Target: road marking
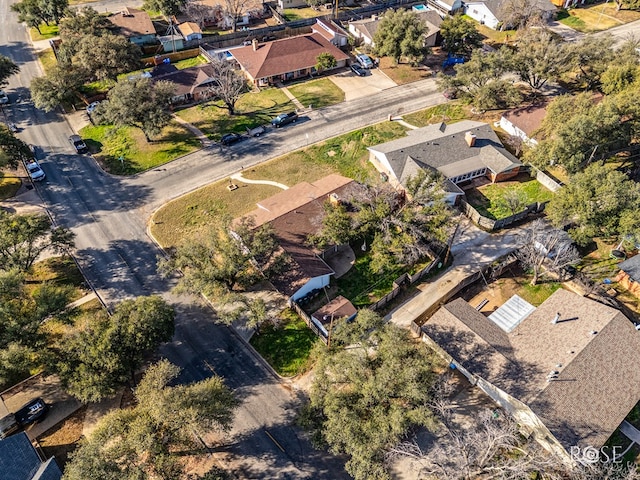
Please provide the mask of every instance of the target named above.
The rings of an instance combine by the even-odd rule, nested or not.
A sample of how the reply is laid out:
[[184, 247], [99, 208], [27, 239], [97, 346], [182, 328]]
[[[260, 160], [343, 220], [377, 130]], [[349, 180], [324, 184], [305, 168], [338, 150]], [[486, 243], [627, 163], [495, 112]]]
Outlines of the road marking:
[[265, 434], [270, 438], [283, 453], [286, 453], [284, 449], [272, 435], [265, 429], [264, 430]]

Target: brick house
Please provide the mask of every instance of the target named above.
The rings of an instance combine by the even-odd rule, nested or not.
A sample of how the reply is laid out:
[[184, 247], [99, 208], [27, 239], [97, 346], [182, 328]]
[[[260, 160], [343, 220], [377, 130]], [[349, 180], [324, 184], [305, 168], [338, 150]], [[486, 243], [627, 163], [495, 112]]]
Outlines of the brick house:
[[169, 64], [162, 64], [152, 70], [151, 76], [154, 81], [161, 80], [165, 80], [171, 82], [175, 85], [174, 96], [171, 102], [175, 104], [188, 103], [196, 103], [201, 102], [213, 97], [214, 95], [210, 88], [215, 81], [213, 67], [208, 64], [201, 65], [180, 70], [174, 66]]
[[405, 137], [372, 147], [368, 147], [370, 154], [369, 160], [381, 174], [386, 175], [394, 187], [403, 187], [406, 181], [423, 169], [436, 170], [445, 177], [445, 202], [452, 204], [456, 203], [457, 198], [464, 195], [461, 186], [477, 177], [487, 177], [492, 182], [504, 181], [519, 174], [522, 163], [505, 149], [491, 126], [485, 123], [467, 120], [449, 125], [442, 123], [408, 131]]
[[435, 347], [453, 369], [457, 369], [509, 414], [546, 449], [567, 458], [572, 446], [601, 448], [640, 399], [640, 370], [634, 367], [632, 360], [640, 349], [640, 334], [629, 319], [618, 310], [560, 288], [536, 308], [515, 296], [488, 317], [479, 312], [461, 298], [443, 306], [422, 326], [423, 340]]
[[349, 56], [343, 52], [318, 33], [298, 36], [267, 42], [261, 44], [255, 39], [251, 45], [230, 50], [230, 52], [250, 81], [258, 86], [266, 86], [281, 82], [309, 76], [316, 73], [317, 57], [322, 53], [328, 53], [334, 56], [337, 62], [336, 68], [344, 67]]

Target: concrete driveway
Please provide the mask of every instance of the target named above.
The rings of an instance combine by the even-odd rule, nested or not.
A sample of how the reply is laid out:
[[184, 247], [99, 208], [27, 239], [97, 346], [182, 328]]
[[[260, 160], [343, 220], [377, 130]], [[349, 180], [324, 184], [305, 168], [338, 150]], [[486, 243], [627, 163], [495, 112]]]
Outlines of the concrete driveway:
[[329, 77], [337, 86], [345, 92], [345, 100], [347, 101], [376, 94], [383, 90], [397, 86], [398, 85], [378, 69], [373, 69], [369, 70], [370, 74], [364, 77], [359, 77], [349, 69], [347, 69]]

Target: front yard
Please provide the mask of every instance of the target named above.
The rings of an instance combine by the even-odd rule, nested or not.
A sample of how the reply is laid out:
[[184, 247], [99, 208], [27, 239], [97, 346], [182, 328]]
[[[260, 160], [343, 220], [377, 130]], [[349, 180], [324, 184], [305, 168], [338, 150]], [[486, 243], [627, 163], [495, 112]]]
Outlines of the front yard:
[[568, 10], [560, 10], [558, 13], [558, 20], [562, 23], [583, 33], [587, 33], [605, 30], [627, 23], [640, 20], [640, 12], [632, 10], [616, 10], [616, 6], [615, 2], [608, 2], [577, 7]]
[[382, 57], [380, 60], [379, 69], [398, 85], [410, 83], [432, 77], [432, 70], [423, 65], [418, 67], [414, 67], [407, 63], [403, 63], [395, 64], [393, 60], [389, 57]]
[[109, 173], [121, 175], [129, 175], [141, 172], [161, 165], [200, 148], [200, 142], [190, 131], [175, 121], [168, 126], [164, 128], [161, 136], [151, 142], [147, 142], [141, 130], [133, 127], [115, 127], [110, 125], [88, 126], [81, 129], [79, 133], [83, 138], [96, 159]]
[[289, 92], [305, 107], [320, 108], [343, 102], [345, 99], [345, 93], [330, 80], [326, 78], [316, 80], [306, 81], [288, 87]]
[[16, 194], [19, 189], [21, 185], [21, 180], [19, 177], [5, 174], [4, 176], [0, 176], [0, 200], [4, 200], [12, 197]]
[[417, 112], [403, 116], [403, 120], [410, 124], [418, 127], [422, 127], [433, 124], [444, 122], [448, 125], [464, 119], [469, 119], [470, 115], [466, 107], [458, 103], [448, 102]]
[[521, 194], [524, 201], [523, 204], [528, 205], [537, 202], [544, 202], [549, 200], [553, 197], [553, 193], [533, 178], [526, 173], [522, 173], [512, 180], [486, 185], [477, 188], [473, 188], [465, 191], [468, 203], [474, 207], [480, 214], [488, 218], [496, 220], [508, 217], [514, 214], [509, 208], [505, 200], [505, 193], [515, 190]]

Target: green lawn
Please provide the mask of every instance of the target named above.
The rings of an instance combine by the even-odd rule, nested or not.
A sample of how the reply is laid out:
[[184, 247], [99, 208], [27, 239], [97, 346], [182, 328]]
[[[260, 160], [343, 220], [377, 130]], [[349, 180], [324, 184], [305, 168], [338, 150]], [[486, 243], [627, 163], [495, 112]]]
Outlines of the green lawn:
[[414, 126], [421, 127], [436, 123], [444, 122], [450, 124], [464, 119], [469, 118], [468, 113], [464, 106], [457, 103], [450, 102], [442, 104], [417, 112], [403, 116], [403, 120]]
[[55, 24], [45, 25], [47, 24], [42, 24], [39, 26], [40, 32], [34, 27], [29, 29], [32, 41], [38, 41], [50, 39], [58, 36], [59, 32], [59, 27]]
[[587, 25], [583, 20], [578, 17], [574, 15], [570, 15], [570, 13], [563, 9], [560, 9], [557, 14], [557, 20], [565, 25], [578, 31], [583, 32], [587, 31]]
[[561, 284], [557, 282], [543, 282], [533, 286], [528, 283], [523, 284], [518, 294], [520, 296], [526, 301], [536, 307], [540, 305], [557, 290], [561, 288]]
[[276, 327], [270, 324], [262, 327], [251, 339], [250, 343], [269, 363], [279, 375], [288, 377], [303, 373], [307, 370], [310, 351], [315, 343], [319, 341], [317, 337], [297, 315], [291, 310], [287, 309], [282, 313], [280, 325]]
[[186, 121], [194, 125], [207, 134], [208, 138], [219, 139], [223, 134], [231, 131], [244, 133], [248, 129], [269, 123], [274, 117], [283, 112], [293, 110], [294, 106], [281, 90], [275, 88], [271, 88], [256, 92], [250, 92], [244, 95], [237, 101], [235, 115], [230, 115], [221, 101], [198, 105], [176, 112], [176, 114]]
[[505, 218], [513, 214], [503, 201], [503, 197], [506, 192], [510, 190], [517, 190], [523, 193], [526, 198], [526, 205], [536, 202], [542, 202], [550, 200], [553, 196], [552, 192], [527, 174], [521, 174], [514, 180], [502, 182], [486, 185], [477, 189], [467, 190], [466, 194], [468, 202], [477, 209], [479, 213], [488, 218], [495, 219], [500, 219]]
[[21, 182], [20, 178], [13, 176], [5, 175], [0, 177], [0, 200], [4, 200], [13, 197], [19, 189], [21, 185]]
[[52, 68], [57, 64], [57, 60], [53, 51], [51, 48], [37, 52], [37, 56], [41, 63], [45, 74]]
[[306, 81], [287, 88], [305, 108], [310, 105], [314, 108], [319, 108], [343, 102], [345, 98], [345, 93], [329, 79], [322, 79]]
[[69, 256], [60, 256], [58, 257], [51, 257], [34, 264], [31, 272], [26, 278], [27, 284], [29, 289], [34, 289], [44, 282], [54, 285], [55, 287], [69, 292], [71, 301], [74, 301], [84, 296], [87, 292], [87, 286], [81, 273], [78, 269], [73, 259]]
[[84, 127], [79, 133], [85, 140], [90, 150], [105, 169], [110, 173], [122, 175], [131, 175], [161, 165], [200, 148], [200, 142], [190, 131], [175, 122], [173, 122], [163, 130], [161, 136], [151, 142], [146, 141], [140, 129], [129, 127], [114, 127], [109, 125], [91, 126]]
[[283, 17], [288, 21], [292, 21], [309, 18], [313, 18], [324, 15], [330, 13], [330, 10], [320, 9], [316, 10], [310, 7], [304, 8], [294, 8], [284, 9], [282, 12]]
[[557, 17], [559, 21], [570, 27], [582, 32], [586, 33], [605, 30], [611, 28], [640, 19], [640, 12], [636, 10], [622, 9], [618, 11], [615, 2], [607, 2], [581, 6], [567, 10], [559, 10]]

